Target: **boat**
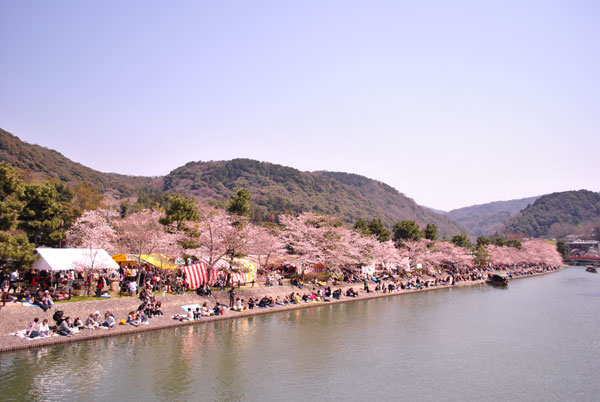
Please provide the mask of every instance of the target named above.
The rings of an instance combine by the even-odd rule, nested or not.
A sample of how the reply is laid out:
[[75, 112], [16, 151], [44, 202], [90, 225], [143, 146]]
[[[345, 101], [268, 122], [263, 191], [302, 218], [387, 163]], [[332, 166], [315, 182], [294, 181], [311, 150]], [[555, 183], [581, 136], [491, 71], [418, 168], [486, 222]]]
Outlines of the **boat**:
[[487, 283], [494, 286], [500, 286], [504, 287], [508, 286], [509, 276], [506, 274], [493, 274], [489, 276], [488, 275]]
[[597, 269], [595, 267], [591, 266], [587, 266], [586, 269], [587, 272], [593, 273], [597, 273]]

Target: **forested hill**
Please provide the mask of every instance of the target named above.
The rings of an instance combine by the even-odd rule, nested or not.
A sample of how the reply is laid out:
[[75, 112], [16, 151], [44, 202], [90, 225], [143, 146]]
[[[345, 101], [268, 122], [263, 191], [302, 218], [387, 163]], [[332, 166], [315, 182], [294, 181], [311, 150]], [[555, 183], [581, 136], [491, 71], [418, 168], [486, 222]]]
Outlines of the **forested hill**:
[[5, 161], [23, 170], [39, 174], [48, 178], [54, 178], [70, 184], [81, 182], [90, 183], [103, 192], [112, 192], [119, 196], [125, 196], [134, 194], [136, 189], [149, 185], [153, 179], [145, 177], [128, 176], [110, 173], [102, 173], [73, 161], [56, 151], [37, 145], [26, 143], [10, 133], [0, 128], [0, 162]]
[[394, 222], [405, 219], [414, 220], [424, 227], [428, 223], [435, 223], [439, 227], [441, 235], [448, 236], [466, 231], [448, 218], [421, 207], [412, 200], [386, 184], [359, 175], [337, 172], [303, 172], [296, 169], [275, 164], [246, 159], [237, 159], [229, 161], [207, 162], [191, 162], [174, 170], [164, 177], [164, 190], [190, 195], [202, 199], [224, 200], [233, 195], [237, 188], [247, 188], [253, 195], [253, 204], [263, 219], [273, 219], [274, 215], [286, 211], [312, 211], [335, 215], [349, 223], [353, 223], [359, 218], [380, 218], [390, 227]]
[[542, 196], [531, 205], [518, 214], [509, 219], [502, 231], [505, 233], [516, 233], [532, 237], [545, 237], [550, 235], [552, 225], [557, 224], [563, 224], [575, 226], [596, 222], [600, 219], [600, 193], [584, 190], [572, 191], [554, 193]]
[[18, 137], [0, 129], [0, 161], [5, 161], [28, 172], [47, 177], [52, 177], [71, 184], [80, 183], [89, 183], [104, 193], [111, 192], [118, 198], [139, 194], [140, 190], [148, 189], [179, 193], [205, 201], [225, 202], [238, 188], [247, 188], [253, 195], [252, 201], [255, 206], [257, 218], [269, 220], [283, 211], [313, 211], [336, 215], [348, 223], [353, 223], [359, 218], [381, 218], [389, 227], [396, 221], [405, 219], [416, 220], [423, 228], [428, 222], [439, 226], [440, 235], [449, 236], [466, 231], [448, 218], [421, 207], [412, 200], [386, 184], [354, 174], [329, 172], [302, 172], [296, 169], [274, 164], [245, 159], [214, 162], [191, 162], [174, 170], [164, 177], [154, 178], [129, 176], [100, 172], [72, 161], [56, 151], [21, 141]]
[[499, 201], [471, 206], [452, 210], [446, 213], [446, 216], [465, 227], [473, 236], [485, 236], [490, 235], [498, 231], [509, 219], [513, 215], [518, 213], [529, 205], [535, 202], [540, 196], [506, 201]]

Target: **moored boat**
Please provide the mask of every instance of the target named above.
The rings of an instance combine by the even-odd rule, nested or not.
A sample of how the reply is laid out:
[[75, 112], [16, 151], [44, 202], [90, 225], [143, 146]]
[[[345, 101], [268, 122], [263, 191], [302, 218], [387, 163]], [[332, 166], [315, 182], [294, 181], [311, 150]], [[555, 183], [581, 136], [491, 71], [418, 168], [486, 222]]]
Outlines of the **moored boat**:
[[487, 283], [491, 285], [498, 286], [504, 286], [502, 287], [508, 286], [509, 276], [506, 274], [493, 274], [489, 276], [488, 275]]

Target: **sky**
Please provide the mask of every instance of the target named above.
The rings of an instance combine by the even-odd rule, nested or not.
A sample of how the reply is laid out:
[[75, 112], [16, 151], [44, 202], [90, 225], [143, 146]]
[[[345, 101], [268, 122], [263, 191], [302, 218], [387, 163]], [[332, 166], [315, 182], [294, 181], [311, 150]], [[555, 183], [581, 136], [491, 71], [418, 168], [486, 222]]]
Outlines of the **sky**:
[[137, 175], [161, 176], [188, 162], [248, 158], [280, 164], [306, 171], [323, 170], [355, 173], [385, 182], [422, 205], [445, 210], [483, 203], [578, 189], [600, 191], [600, 1], [376, 1], [143, 1], [109, 2], [0, 0], [0, 127], [28, 142], [57, 150], [69, 158], [100, 171]]

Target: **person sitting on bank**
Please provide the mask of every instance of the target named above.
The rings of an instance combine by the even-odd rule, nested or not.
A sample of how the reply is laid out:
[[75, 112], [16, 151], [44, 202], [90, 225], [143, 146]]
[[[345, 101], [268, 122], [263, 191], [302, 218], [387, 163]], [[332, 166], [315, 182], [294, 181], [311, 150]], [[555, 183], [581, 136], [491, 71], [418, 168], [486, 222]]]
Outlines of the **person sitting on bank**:
[[28, 327], [26, 331], [26, 336], [30, 338], [35, 338], [39, 336], [39, 329], [40, 331], [39, 322], [39, 318], [35, 317], [33, 321], [28, 325]]
[[54, 304], [53, 300], [48, 290], [47, 289], [44, 293], [43, 298], [44, 303], [49, 307], [47, 308], [51, 308]]
[[73, 328], [77, 329], [79, 332], [79, 330], [83, 330], [85, 328], [84, 324], [80, 318], [78, 317], [76, 317], [73, 323]]
[[233, 308], [233, 310], [234, 310], [239, 312], [243, 310], [243, 305], [240, 298], [238, 298], [240, 297], [236, 298]]
[[84, 325], [86, 329], [94, 330], [95, 329], [100, 325], [95, 319], [94, 316], [94, 314], [90, 313], [91, 314], [87, 317], [85, 322]]
[[105, 318], [103, 324], [102, 322], [102, 327], [104, 327], [110, 329], [114, 327], [115, 325], [115, 319], [111, 312], [109, 311], [108, 310], [105, 314]]
[[153, 315], [156, 316], [163, 316], [164, 314], [162, 310], [162, 303], [159, 301], [157, 301], [154, 306], [153, 309]]
[[219, 303], [217, 301], [213, 309], [214, 316], [215, 315], [222, 315], [224, 311], [221, 307]]
[[200, 309], [200, 316], [203, 317], [207, 317], [211, 315], [211, 311], [209, 307], [208, 306], [207, 302], [204, 302]]
[[40, 333], [39, 337], [47, 337], [51, 336], [51, 331], [49, 327], [48, 319], [44, 319], [40, 327], [39, 333]]
[[51, 306], [50, 306], [45, 302], [44, 297], [41, 290], [37, 290], [36, 294], [34, 298], [33, 304], [39, 306], [44, 312], [48, 310]]
[[138, 327], [141, 323], [141, 321], [139, 317], [134, 311], [130, 311], [128, 314], [127, 319], [127, 323], [135, 327]]
[[68, 316], [64, 318], [64, 319], [60, 324], [57, 329], [57, 333], [60, 335], [65, 336], [73, 336], [73, 332], [71, 328], [71, 321], [69, 316]]

